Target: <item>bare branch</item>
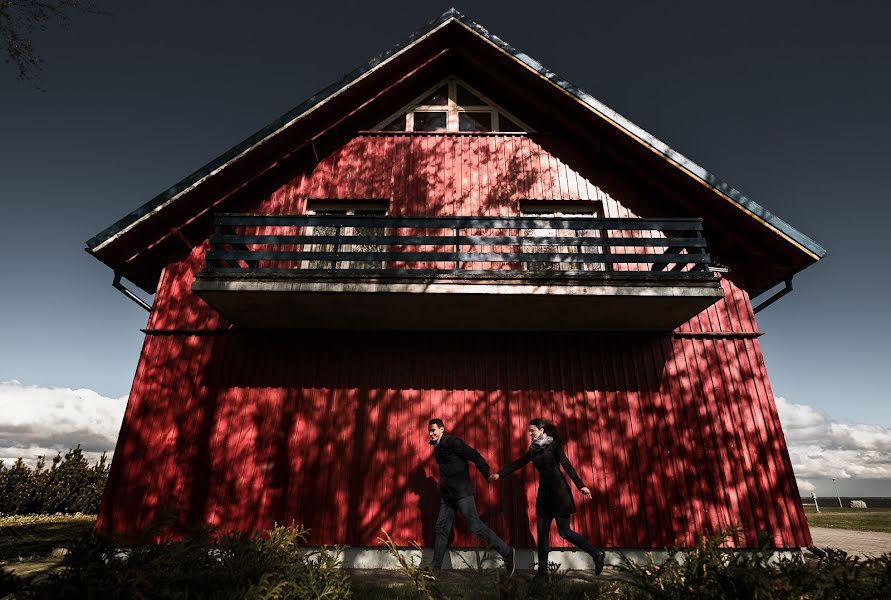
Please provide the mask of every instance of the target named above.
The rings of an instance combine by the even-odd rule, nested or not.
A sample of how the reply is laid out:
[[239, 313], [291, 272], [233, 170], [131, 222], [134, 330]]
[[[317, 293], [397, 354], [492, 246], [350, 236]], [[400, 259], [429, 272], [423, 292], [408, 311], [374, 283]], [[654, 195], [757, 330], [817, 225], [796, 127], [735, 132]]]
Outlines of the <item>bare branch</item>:
[[70, 24], [72, 15], [78, 13], [100, 15], [110, 15], [108, 11], [100, 9], [89, 0], [0, 0], [0, 39], [5, 57], [5, 62], [14, 64], [19, 80], [31, 80], [36, 78], [42, 70], [44, 62], [34, 46], [33, 39], [35, 32], [45, 31], [52, 25], [66, 29]]

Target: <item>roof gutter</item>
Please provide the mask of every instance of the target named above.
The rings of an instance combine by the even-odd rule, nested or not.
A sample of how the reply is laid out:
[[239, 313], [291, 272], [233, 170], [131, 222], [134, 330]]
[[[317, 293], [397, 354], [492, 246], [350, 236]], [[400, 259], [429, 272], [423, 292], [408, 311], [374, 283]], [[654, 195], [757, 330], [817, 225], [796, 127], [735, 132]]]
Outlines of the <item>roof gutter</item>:
[[113, 283], [113, 287], [119, 291], [135, 303], [147, 311], [147, 312], [151, 312], [151, 306], [126, 287], [121, 283], [122, 275], [115, 270]]
[[785, 284], [783, 288], [753, 308], [753, 313], [757, 314], [760, 311], [766, 308], [780, 299], [787, 294], [793, 291], [792, 281], [792, 277], [785, 280]]

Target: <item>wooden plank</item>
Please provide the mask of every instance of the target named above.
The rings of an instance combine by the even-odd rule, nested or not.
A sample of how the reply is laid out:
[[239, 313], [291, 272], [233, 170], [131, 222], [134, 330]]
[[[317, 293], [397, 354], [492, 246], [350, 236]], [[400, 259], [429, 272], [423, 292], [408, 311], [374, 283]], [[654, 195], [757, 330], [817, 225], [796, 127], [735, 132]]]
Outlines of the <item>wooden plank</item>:
[[198, 493], [193, 493], [188, 505], [187, 523], [205, 523], [214, 527], [221, 523], [221, 512], [217, 495], [217, 490], [224, 485], [226, 477], [232, 467], [227, 454], [225, 442], [227, 435], [234, 434], [235, 428], [229, 429], [229, 420], [235, 407], [231, 401], [234, 391], [227, 380], [229, 374], [240, 362], [239, 357], [233, 356], [231, 339], [214, 339], [211, 357], [212, 367], [204, 376], [209, 378], [207, 405], [202, 432], [207, 442], [199, 447], [191, 473], [198, 481], [197, 485]]
[[664, 523], [670, 522], [670, 514], [666, 506], [667, 498], [666, 486], [669, 479], [665, 469], [666, 456], [665, 450], [656, 440], [663, 423], [654, 421], [655, 405], [648, 375], [643, 362], [648, 343], [646, 337], [639, 336], [629, 336], [621, 354], [623, 368], [629, 391], [627, 395], [632, 418], [632, 423], [637, 429], [635, 437], [638, 447], [639, 468], [645, 484], [643, 498], [648, 534], [642, 542], [644, 547], [666, 547], [672, 545], [672, 541], [664, 536], [665, 528]]
[[[455, 257], [462, 261], [487, 262], [567, 263], [580, 264], [619, 263], [674, 263], [682, 260], [690, 264], [707, 264], [710, 260], [708, 254], [647, 255], [641, 254], [561, 253], [487, 252], [372, 252], [334, 251], [263, 251], [211, 250], [207, 255], [209, 260], [262, 260], [285, 261], [318, 260], [345, 261], [443, 261], [452, 262]], [[247, 267], [251, 270], [260, 270], [254, 267]]]
[[339, 269], [335, 270], [311, 269], [263, 268], [249, 270], [238, 268], [215, 268], [206, 270], [203, 274], [211, 276], [234, 274], [247, 275], [287, 275], [294, 276], [317, 275], [333, 279], [342, 278], [370, 278], [380, 276], [398, 276], [410, 281], [410, 277], [439, 276], [476, 276], [498, 280], [518, 279], [532, 281], [595, 281], [599, 282], [616, 281], [647, 281], [655, 283], [669, 281], [710, 281], [714, 278], [710, 274], [697, 272], [682, 272], [674, 273], [670, 276], [655, 274], [648, 271], [635, 272], [631, 271], [614, 272], [578, 271], [542, 272], [538, 276], [536, 272], [520, 271], [463, 270], [462, 271], [400, 268], [373, 270]]
[[608, 219], [592, 217], [566, 217], [556, 218], [534, 217], [465, 216], [453, 217], [402, 217], [372, 216], [349, 216], [226, 214], [218, 214], [214, 220], [214, 226], [320, 226], [416, 228], [449, 229], [456, 227], [463, 228], [514, 229], [550, 229], [593, 230], [602, 229], [635, 231], [642, 230], [662, 230], [686, 232], [699, 231], [703, 228], [701, 219], [682, 219], [666, 218], [654, 219], [622, 218]]
[[590, 488], [592, 492], [595, 508], [592, 512], [591, 529], [592, 537], [591, 541], [595, 546], [606, 547], [613, 537], [611, 530], [612, 525], [608, 506], [612, 491], [606, 487], [605, 475], [606, 466], [605, 453], [609, 443], [606, 439], [603, 415], [604, 407], [602, 394], [597, 391], [603, 388], [598, 383], [600, 378], [594, 362], [597, 351], [597, 337], [583, 335], [579, 340], [579, 349], [574, 354], [578, 361], [578, 373], [584, 394], [584, 416], [592, 454]]
[[150, 402], [148, 388], [153, 380], [149, 375], [154, 361], [158, 360], [157, 347], [164, 344], [163, 339], [153, 336], [145, 336], [133, 383], [128, 399], [113, 458], [110, 465], [108, 478], [98, 514], [97, 525], [98, 530], [107, 533], [119, 531], [130, 532], [131, 524], [136, 520], [134, 514], [139, 508], [132, 493], [133, 483], [143, 456], [139, 437], [145, 425], [141, 421], [141, 416]]
[[[451, 235], [392, 235], [370, 236], [359, 235], [339, 236], [317, 235], [261, 235], [213, 234], [209, 241], [216, 246], [223, 244], [334, 244], [419, 245], [427, 244], [432, 245], [507, 245], [540, 246], [554, 245], [565, 246], [629, 246], [629, 240], [604, 237], [587, 237], [503, 235], [482, 236], [466, 235], [457, 236]], [[634, 246], [662, 247], [669, 241], [679, 248], [706, 248], [706, 241], [701, 238], [642, 238], [633, 240]]]
[[750, 416], [744, 417], [740, 407], [745, 400], [737, 396], [734, 373], [739, 373], [740, 365], [729, 363], [725, 349], [727, 344], [733, 344], [732, 340], [713, 338], [703, 340], [717, 365], [721, 365], [715, 372], [720, 371], [724, 394], [727, 402], [725, 409], [726, 414], [725, 427], [731, 427], [736, 441], [737, 463], [742, 472], [740, 481], [737, 485], [745, 491], [747, 502], [745, 506], [749, 513], [752, 539], [746, 540], [746, 546], [756, 544], [759, 529], [766, 530], [765, 518], [760, 505], [759, 482], [760, 464], [754, 461], [750, 452], [749, 440], [753, 424], [750, 420]]
[[[723, 477], [722, 463], [718, 455], [717, 440], [712, 429], [712, 422], [703, 402], [704, 392], [699, 376], [699, 366], [691, 352], [691, 345], [685, 340], [670, 341], [666, 339], [663, 343], [665, 355], [669, 358], [672, 369], [669, 375], [672, 386], [672, 395], [684, 456], [684, 473], [688, 489], [697, 490], [713, 528], [712, 533], [716, 533], [730, 526], [733, 520], [729, 497]], [[697, 534], [702, 530], [697, 515], [695, 499], [693, 498], [690, 517], [694, 527], [687, 529], [685, 544], [692, 545], [697, 542]], [[699, 465], [704, 465], [707, 469], [700, 469]]]

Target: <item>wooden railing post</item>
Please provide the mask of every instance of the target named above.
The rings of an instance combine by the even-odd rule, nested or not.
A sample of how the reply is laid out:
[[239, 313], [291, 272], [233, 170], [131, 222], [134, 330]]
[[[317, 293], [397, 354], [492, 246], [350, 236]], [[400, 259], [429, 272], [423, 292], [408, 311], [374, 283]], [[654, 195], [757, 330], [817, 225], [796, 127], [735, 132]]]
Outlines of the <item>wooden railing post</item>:
[[455, 243], [455, 247], [454, 251], [455, 255], [454, 268], [454, 272], [458, 273], [460, 269], [460, 262], [458, 257], [460, 252], [460, 245], [457, 238], [459, 238], [461, 229], [460, 225], [456, 222], [454, 229], [454, 234], [456, 238]]

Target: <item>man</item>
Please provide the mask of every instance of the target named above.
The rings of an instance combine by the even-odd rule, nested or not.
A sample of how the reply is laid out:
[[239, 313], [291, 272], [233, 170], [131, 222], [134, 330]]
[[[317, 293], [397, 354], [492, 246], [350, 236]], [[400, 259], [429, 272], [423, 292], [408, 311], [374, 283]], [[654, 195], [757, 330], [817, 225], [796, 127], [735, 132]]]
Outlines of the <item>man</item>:
[[488, 464], [478, 452], [456, 437], [445, 434], [444, 425], [442, 419], [431, 419], [428, 424], [428, 432], [440, 473], [441, 505], [435, 528], [435, 540], [432, 568], [437, 574], [441, 569], [453, 523], [456, 508], [461, 511], [472, 533], [482, 538], [501, 555], [506, 569], [512, 574], [514, 568], [513, 559], [513, 550], [487, 526], [479, 518], [475, 504], [474, 491], [469, 472], [468, 461], [473, 462], [487, 481], [491, 473]]

